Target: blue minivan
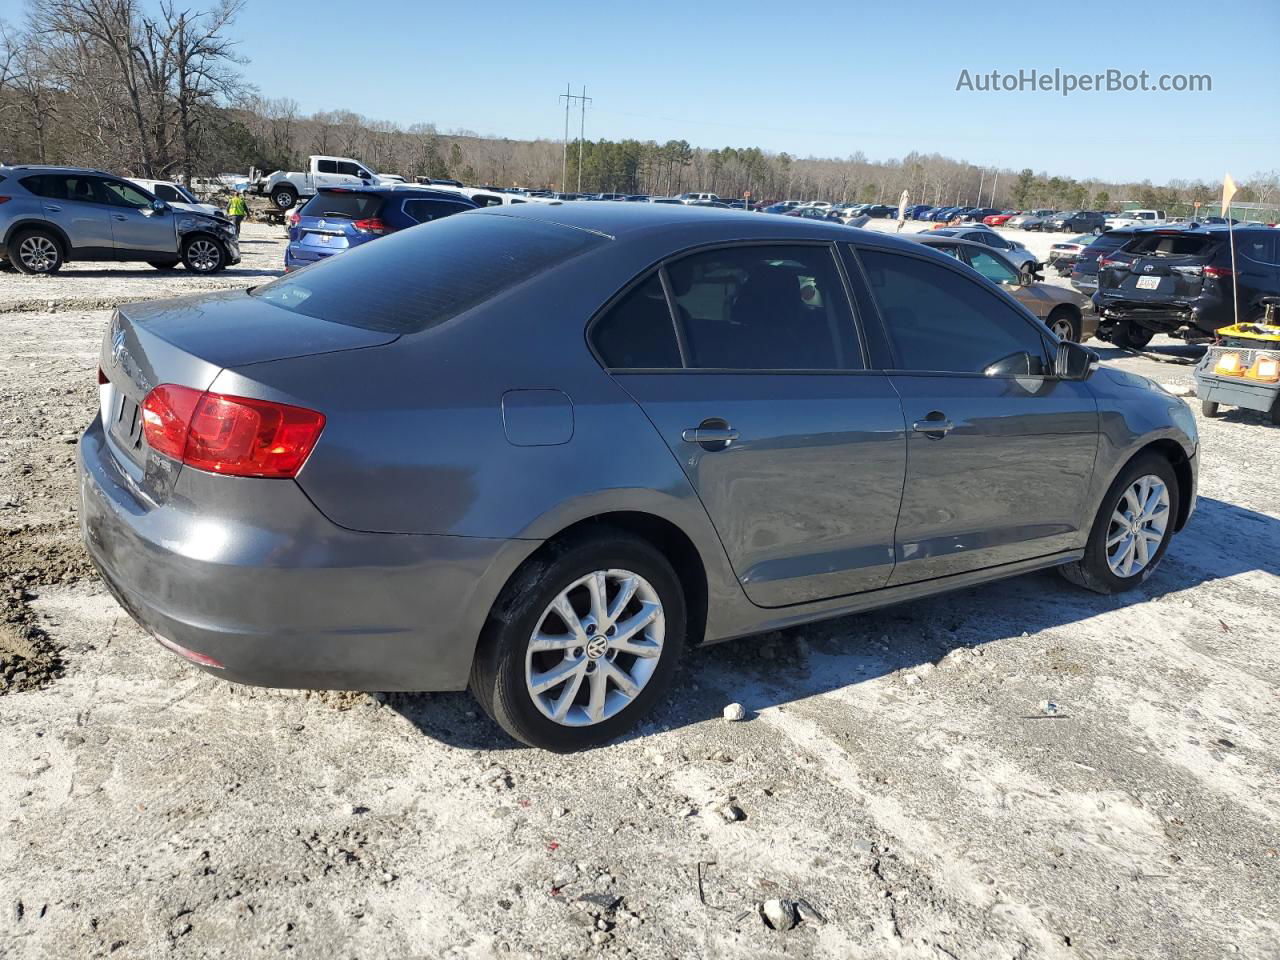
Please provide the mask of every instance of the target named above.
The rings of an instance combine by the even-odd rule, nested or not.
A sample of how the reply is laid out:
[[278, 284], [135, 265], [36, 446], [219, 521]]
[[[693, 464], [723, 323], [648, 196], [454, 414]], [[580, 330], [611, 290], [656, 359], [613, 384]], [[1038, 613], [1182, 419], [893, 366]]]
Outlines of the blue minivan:
[[473, 202], [461, 194], [437, 190], [380, 187], [366, 188], [336, 188], [323, 188], [289, 218], [289, 241], [285, 255], [285, 272], [303, 267], [390, 233], [477, 207]]

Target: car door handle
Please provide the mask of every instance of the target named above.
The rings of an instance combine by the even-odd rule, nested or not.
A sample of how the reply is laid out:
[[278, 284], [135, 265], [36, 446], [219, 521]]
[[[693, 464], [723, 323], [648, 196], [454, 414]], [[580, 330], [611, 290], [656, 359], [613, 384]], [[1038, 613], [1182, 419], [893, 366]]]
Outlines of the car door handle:
[[115, 214], [117, 215], [113, 215], [115, 220], [120, 221], [127, 221], [127, 215]]
[[705, 423], [694, 428], [686, 428], [681, 435], [684, 441], [701, 445], [706, 449], [714, 451], [726, 449], [733, 441], [739, 439], [739, 432], [726, 424], [718, 425], [724, 421], [711, 424]]
[[62, 207], [55, 205], [51, 204], [47, 204], [43, 206], [45, 210], [51, 212], [62, 212]]
[[931, 439], [940, 439], [954, 429], [954, 423], [939, 412], [935, 411], [922, 420], [916, 421], [912, 426], [913, 431], [924, 434]]

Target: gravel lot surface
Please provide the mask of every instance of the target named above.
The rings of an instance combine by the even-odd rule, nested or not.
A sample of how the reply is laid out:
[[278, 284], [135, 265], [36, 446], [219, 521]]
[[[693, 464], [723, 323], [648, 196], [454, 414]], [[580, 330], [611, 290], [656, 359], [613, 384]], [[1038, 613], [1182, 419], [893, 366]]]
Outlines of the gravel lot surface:
[[[1280, 432], [1249, 412], [1203, 421], [1200, 509], [1155, 576], [1135, 593], [1109, 598], [1078, 591], [1052, 572], [690, 653], [672, 696], [639, 735], [591, 753], [564, 758], [513, 747], [464, 694], [372, 696], [271, 691], [228, 685], [167, 654], [128, 619], [96, 579], [80, 546], [74, 510], [74, 443], [97, 405], [93, 369], [112, 304], [255, 281], [280, 265], [281, 229], [247, 225], [244, 264], [212, 281], [144, 269], [73, 266], [50, 280], [0, 273], [0, 689], [0, 951], [2, 957], [431, 957], [539, 957], [1258, 958], [1280, 957], [1280, 507]], [[1104, 360], [1176, 385], [1188, 383], [1194, 349], [1161, 339], [1141, 358], [1101, 345]], [[731, 702], [746, 708], [741, 723], [721, 717]]]

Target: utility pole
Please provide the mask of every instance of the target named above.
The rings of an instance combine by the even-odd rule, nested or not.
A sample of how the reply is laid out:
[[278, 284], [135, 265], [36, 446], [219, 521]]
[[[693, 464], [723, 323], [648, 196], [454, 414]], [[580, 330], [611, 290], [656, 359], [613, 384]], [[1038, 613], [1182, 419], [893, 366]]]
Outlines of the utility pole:
[[565, 128], [562, 149], [562, 177], [560, 183], [560, 188], [561, 192], [566, 192], [567, 170], [567, 142], [569, 131], [569, 119], [570, 105], [572, 98], [569, 84], [566, 84], [566, 93], [559, 98], [565, 101]]
[[995, 168], [992, 186], [991, 198], [990, 202], [992, 207], [995, 207], [995, 198], [996, 186], [998, 183], [998, 176], [999, 172], [998, 167]]
[[581, 193], [583, 154], [583, 141], [585, 130], [585, 112], [586, 104], [592, 99], [587, 97], [585, 84], [581, 95], [572, 95], [570, 86], [566, 84], [566, 94], [560, 95], [560, 99], [565, 100], [565, 126], [564, 143], [562, 153], [562, 173], [561, 192], [567, 192], [567, 142], [569, 130], [569, 121], [570, 109], [573, 102], [579, 102], [581, 107], [577, 189]]
[[985, 168], [980, 168], [980, 181], [978, 193], [978, 205], [981, 206], [981, 200], [984, 188], [985, 180]]
[[581, 108], [579, 148], [578, 177], [577, 184], [577, 192], [581, 193], [582, 184], [583, 148], [583, 144], [585, 133], [585, 112], [586, 106], [590, 99], [586, 95], [586, 88], [584, 84], [582, 95], [579, 97]]

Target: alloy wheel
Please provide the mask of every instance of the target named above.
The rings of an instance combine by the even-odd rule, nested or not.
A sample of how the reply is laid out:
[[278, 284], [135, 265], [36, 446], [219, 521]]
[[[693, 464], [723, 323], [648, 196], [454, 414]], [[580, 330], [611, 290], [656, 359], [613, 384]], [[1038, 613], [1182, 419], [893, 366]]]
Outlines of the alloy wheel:
[[215, 270], [221, 262], [221, 252], [216, 243], [210, 240], [198, 239], [191, 243], [188, 249], [188, 262], [192, 268], [198, 272], [205, 273]]
[[1113, 512], [1105, 544], [1108, 566], [1113, 574], [1122, 578], [1134, 576], [1148, 566], [1166, 537], [1170, 506], [1170, 495], [1166, 485], [1158, 476], [1147, 474], [1134, 480], [1123, 492]]
[[19, 245], [18, 255], [24, 266], [34, 273], [42, 273], [51, 271], [58, 262], [60, 254], [55, 243], [47, 237], [37, 235], [24, 238]]
[[1050, 326], [1051, 331], [1062, 340], [1072, 340], [1074, 331], [1070, 320], [1065, 318], [1060, 317], [1052, 322]]
[[525, 668], [526, 688], [537, 709], [553, 722], [566, 726], [590, 726], [611, 718], [632, 703], [655, 673], [664, 649], [665, 621], [663, 606], [657, 591], [645, 578], [624, 569], [597, 570], [574, 581], [555, 597], [541, 615], [528, 642]]

